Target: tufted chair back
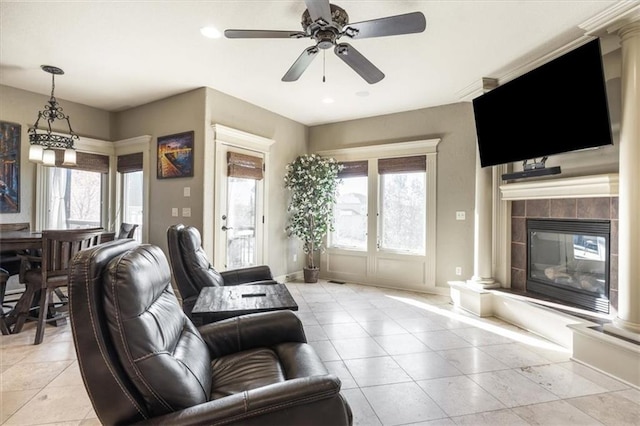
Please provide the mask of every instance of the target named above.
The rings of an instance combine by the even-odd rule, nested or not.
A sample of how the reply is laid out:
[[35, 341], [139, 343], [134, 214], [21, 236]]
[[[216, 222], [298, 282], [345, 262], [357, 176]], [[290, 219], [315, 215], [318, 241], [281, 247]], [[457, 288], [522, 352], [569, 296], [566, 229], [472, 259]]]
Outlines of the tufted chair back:
[[[172, 290], [169, 265], [163, 253], [157, 246], [139, 245], [131, 240], [117, 240], [84, 251], [74, 259], [70, 284], [70, 305], [73, 331], [81, 372], [99, 418], [104, 424], [127, 423], [193, 406], [207, 401], [211, 385], [211, 361], [209, 352], [199, 333], [183, 312]], [[86, 287], [86, 273], [92, 278]]]
[[193, 305], [202, 288], [208, 286], [224, 286], [224, 281], [220, 273], [213, 268], [202, 246], [201, 235], [197, 228], [180, 224], [169, 226], [167, 233], [169, 254], [171, 259], [171, 265], [176, 283], [184, 303]]

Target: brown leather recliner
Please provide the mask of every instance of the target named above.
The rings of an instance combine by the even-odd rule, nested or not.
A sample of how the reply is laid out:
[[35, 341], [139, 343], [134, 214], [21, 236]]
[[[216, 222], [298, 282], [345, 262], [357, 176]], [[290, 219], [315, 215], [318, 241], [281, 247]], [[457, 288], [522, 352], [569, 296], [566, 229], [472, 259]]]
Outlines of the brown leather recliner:
[[183, 309], [190, 318], [192, 309], [202, 288], [208, 286], [251, 285], [258, 284], [277, 284], [273, 277], [269, 267], [265, 265], [231, 270], [220, 272], [214, 269], [202, 247], [201, 235], [197, 228], [180, 224], [169, 226], [167, 232], [168, 246], [170, 262], [176, 284], [180, 293]]
[[307, 344], [303, 328], [297, 316], [292, 311], [280, 311], [241, 316], [196, 328], [181, 309], [172, 289], [169, 265], [164, 254], [156, 245], [138, 245], [134, 240], [116, 240], [79, 252], [71, 266], [69, 290], [71, 324], [80, 370], [95, 411], [102, 424], [241, 425], [351, 425], [352, 417], [350, 407], [340, 394], [340, 381], [336, 376], [329, 374], [312, 347]]

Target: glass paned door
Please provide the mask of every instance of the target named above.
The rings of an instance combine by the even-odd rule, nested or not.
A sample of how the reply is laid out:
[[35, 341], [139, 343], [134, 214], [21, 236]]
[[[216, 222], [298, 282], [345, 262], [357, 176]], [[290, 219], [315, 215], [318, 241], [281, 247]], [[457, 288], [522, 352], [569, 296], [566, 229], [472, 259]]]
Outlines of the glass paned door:
[[226, 237], [227, 245], [226, 268], [232, 269], [256, 265], [256, 214], [257, 208], [256, 204], [257, 180], [232, 177], [227, 178], [227, 202]]
[[227, 155], [229, 151], [257, 157], [264, 157], [260, 153], [220, 144], [217, 148], [216, 153], [217, 158], [216, 163], [216, 196], [217, 202], [215, 224], [215, 243], [214, 264], [217, 269], [234, 269], [262, 264], [264, 180], [228, 176]]

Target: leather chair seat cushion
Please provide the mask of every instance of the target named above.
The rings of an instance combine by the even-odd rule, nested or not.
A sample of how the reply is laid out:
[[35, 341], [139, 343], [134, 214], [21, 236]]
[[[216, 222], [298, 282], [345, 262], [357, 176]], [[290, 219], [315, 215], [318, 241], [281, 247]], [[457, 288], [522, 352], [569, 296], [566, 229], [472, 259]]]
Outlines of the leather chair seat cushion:
[[210, 399], [216, 399], [284, 381], [285, 377], [277, 355], [274, 351], [268, 348], [258, 348], [218, 358], [212, 361], [212, 386]]
[[306, 343], [299, 343], [290, 342], [277, 345], [271, 348], [256, 348], [217, 358], [212, 361], [211, 400], [212, 400], [291, 379], [302, 378], [316, 375], [320, 376], [328, 374], [326, 368], [312, 347]]

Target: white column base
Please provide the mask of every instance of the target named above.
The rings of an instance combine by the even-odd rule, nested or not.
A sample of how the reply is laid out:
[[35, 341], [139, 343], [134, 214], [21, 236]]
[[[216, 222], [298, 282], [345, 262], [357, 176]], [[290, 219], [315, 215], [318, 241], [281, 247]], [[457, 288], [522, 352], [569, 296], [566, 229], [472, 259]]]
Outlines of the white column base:
[[480, 285], [476, 285], [469, 282], [455, 281], [448, 282], [450, 289], [450, 296], [453, 302], [454, 306], [460, 308], [480, 317], [488, 317], [493, 316], [493, 303], [492, 294]]
[[640, 345], [632, 343], [591, 328], [588, 324], [572, 324], [567, 326], [573, 331], [573, 360], [587, 365], [637, 387], [640, 387]]
[[500, 288], [500, 284], [496, 282], [493, 278], [483, 278], [474, 276], [466, 282], [470, 287], [478, 289], [491, 289]]

